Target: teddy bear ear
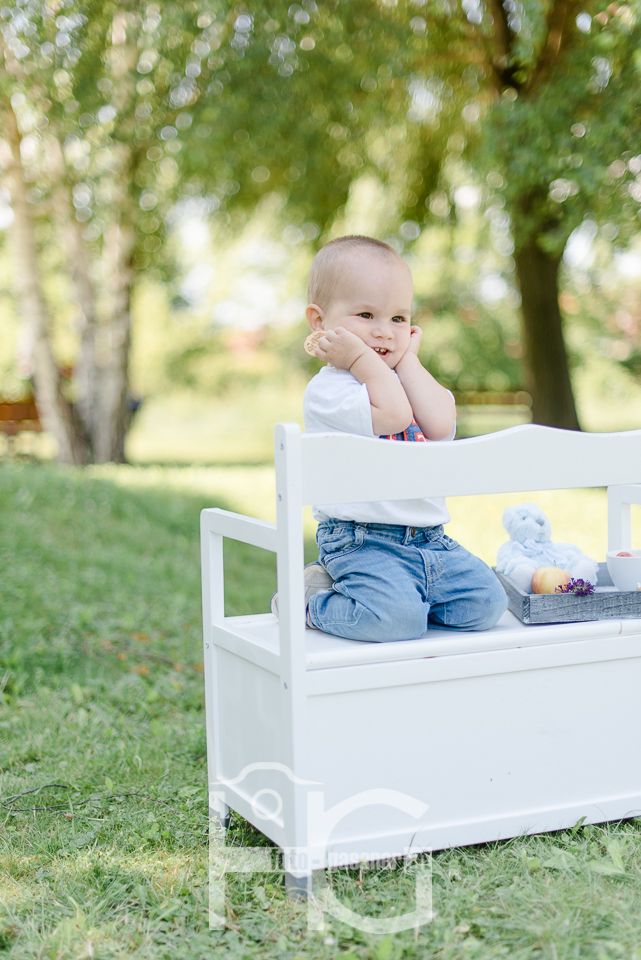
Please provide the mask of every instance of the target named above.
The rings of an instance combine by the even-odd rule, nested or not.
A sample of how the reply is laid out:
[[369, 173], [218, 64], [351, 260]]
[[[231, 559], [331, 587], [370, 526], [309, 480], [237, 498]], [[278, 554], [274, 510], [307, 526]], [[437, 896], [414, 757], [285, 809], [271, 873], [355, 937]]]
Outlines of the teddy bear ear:
[[518, 512], [519, 507], [507, 507], [504, 511], [502, 517], [502, 526], [509, 534], [511, 525]]

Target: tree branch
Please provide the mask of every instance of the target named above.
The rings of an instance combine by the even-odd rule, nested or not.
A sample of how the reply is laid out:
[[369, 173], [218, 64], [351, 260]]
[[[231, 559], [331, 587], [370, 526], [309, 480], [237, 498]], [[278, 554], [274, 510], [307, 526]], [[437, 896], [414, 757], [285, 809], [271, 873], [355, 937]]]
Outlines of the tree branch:
[[513, 35], [508, 24], [508, 16], [501, 0], [486, 0], [488, 11], [492, 16], [494, 27], [493, 39], [495, 48], [493, 52], [487, 51], [488, 61], [498, 92], [506, 85], [506, 72], [510, 64], [512, 47]]
[[524, 88], [525, 92], [530, 92], [538, 87], [555, 67], [569, 43], [571, 35], [571, 24], [574, 19], [580, 0], [555, 0], [546, 17], [547, 27], [547, 40], [541, 51], [534, 70]]

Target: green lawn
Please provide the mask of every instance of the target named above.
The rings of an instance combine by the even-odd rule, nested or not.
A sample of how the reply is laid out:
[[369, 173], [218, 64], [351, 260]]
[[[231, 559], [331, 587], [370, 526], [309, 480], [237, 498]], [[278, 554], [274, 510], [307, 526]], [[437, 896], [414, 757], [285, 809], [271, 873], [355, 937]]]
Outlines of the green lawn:
[[[17, 958], [212, 958], [316, 958], [346, 956], [392, 960], [402, 957], [475, 958], [641, 958], [641, 819], [435, 854], [432, 859], [435, 920], [421, 929], [383, 938], [358, 932], [332, 919], [321, 934], [307, 931], [305, 907], [286, 900], [280, 874], [231, 878], [226, 930], [208, 929], [206, 772], [199, 600], [198, 512], [222, 500], [178, 484], [171, 473], [139, 476], [131, 467], [83, 471], [9, 462], [0, 467], [0, 954]], [[398, 870], [338, 870], [331, 879], [338, 896], [353, 909], [377, 917], [413, 910], [411, 873]], [[267, 610], [275, 579], [273, 556], [234, 544], [229, 550], [228, 613]], [[234, 822], [234, 842], [255, 845], [265, 841], [247, 825]]]

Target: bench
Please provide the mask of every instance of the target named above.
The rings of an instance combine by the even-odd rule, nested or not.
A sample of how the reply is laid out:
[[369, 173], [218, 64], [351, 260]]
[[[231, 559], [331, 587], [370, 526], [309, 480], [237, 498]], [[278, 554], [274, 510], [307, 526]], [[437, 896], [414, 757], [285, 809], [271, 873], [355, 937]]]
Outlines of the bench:
[[0, 397], [0, 432], [6, 434], [8, 441], [22, 431], [37, 432], [43, 432], [34, 396], [29, 396], [21, 400], [15, 401]]
[[[203, 510], [201, 522], [203, 578], [204, 658], [210, 815], [223, 822], [231, 807], [283, 849], [287, 882], [308, 885], [312, 870], [561, 829], [584, 817], [587, 824], [641, 815], [641, 619], [524, 626], [508, 611], [494, 629], [482, 633], [433, 631], [414, 641], [369, 644], [345, 640], [306, 629], [304, 619], [302, 506], [317, 503], [470, 495], [605, 486], [609, 488], [609, 550], [630, 546], [630, 503], [641, 503], [641, 433], [585, 434], [529, 425], [450, 443], [406, 444], [341, 434], [302, 434], [296, 424], [279, 424], [275, 431], [277, 524], [216, 509]], [[271, 614], [224, 617], [223, 537], [239, 540], [277, 554], [280, 621]]]

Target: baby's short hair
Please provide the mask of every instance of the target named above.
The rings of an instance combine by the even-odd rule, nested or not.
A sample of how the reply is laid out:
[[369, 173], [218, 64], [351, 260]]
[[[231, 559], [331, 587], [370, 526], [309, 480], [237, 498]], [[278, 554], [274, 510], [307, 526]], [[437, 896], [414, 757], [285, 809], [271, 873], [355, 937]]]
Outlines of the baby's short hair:
[[328, 242], [316, 255], [311, 266], [308, 281], [308, 303], [315, 303], [323, 309], [327, 308], [334, 292], [338, 277], [344, 268], [346, 255], [360, 251], [376, 252], [384, 256], [398, 258], [398, 254], [387, 244], [371, 237], [358, 235], [348, 235]]

